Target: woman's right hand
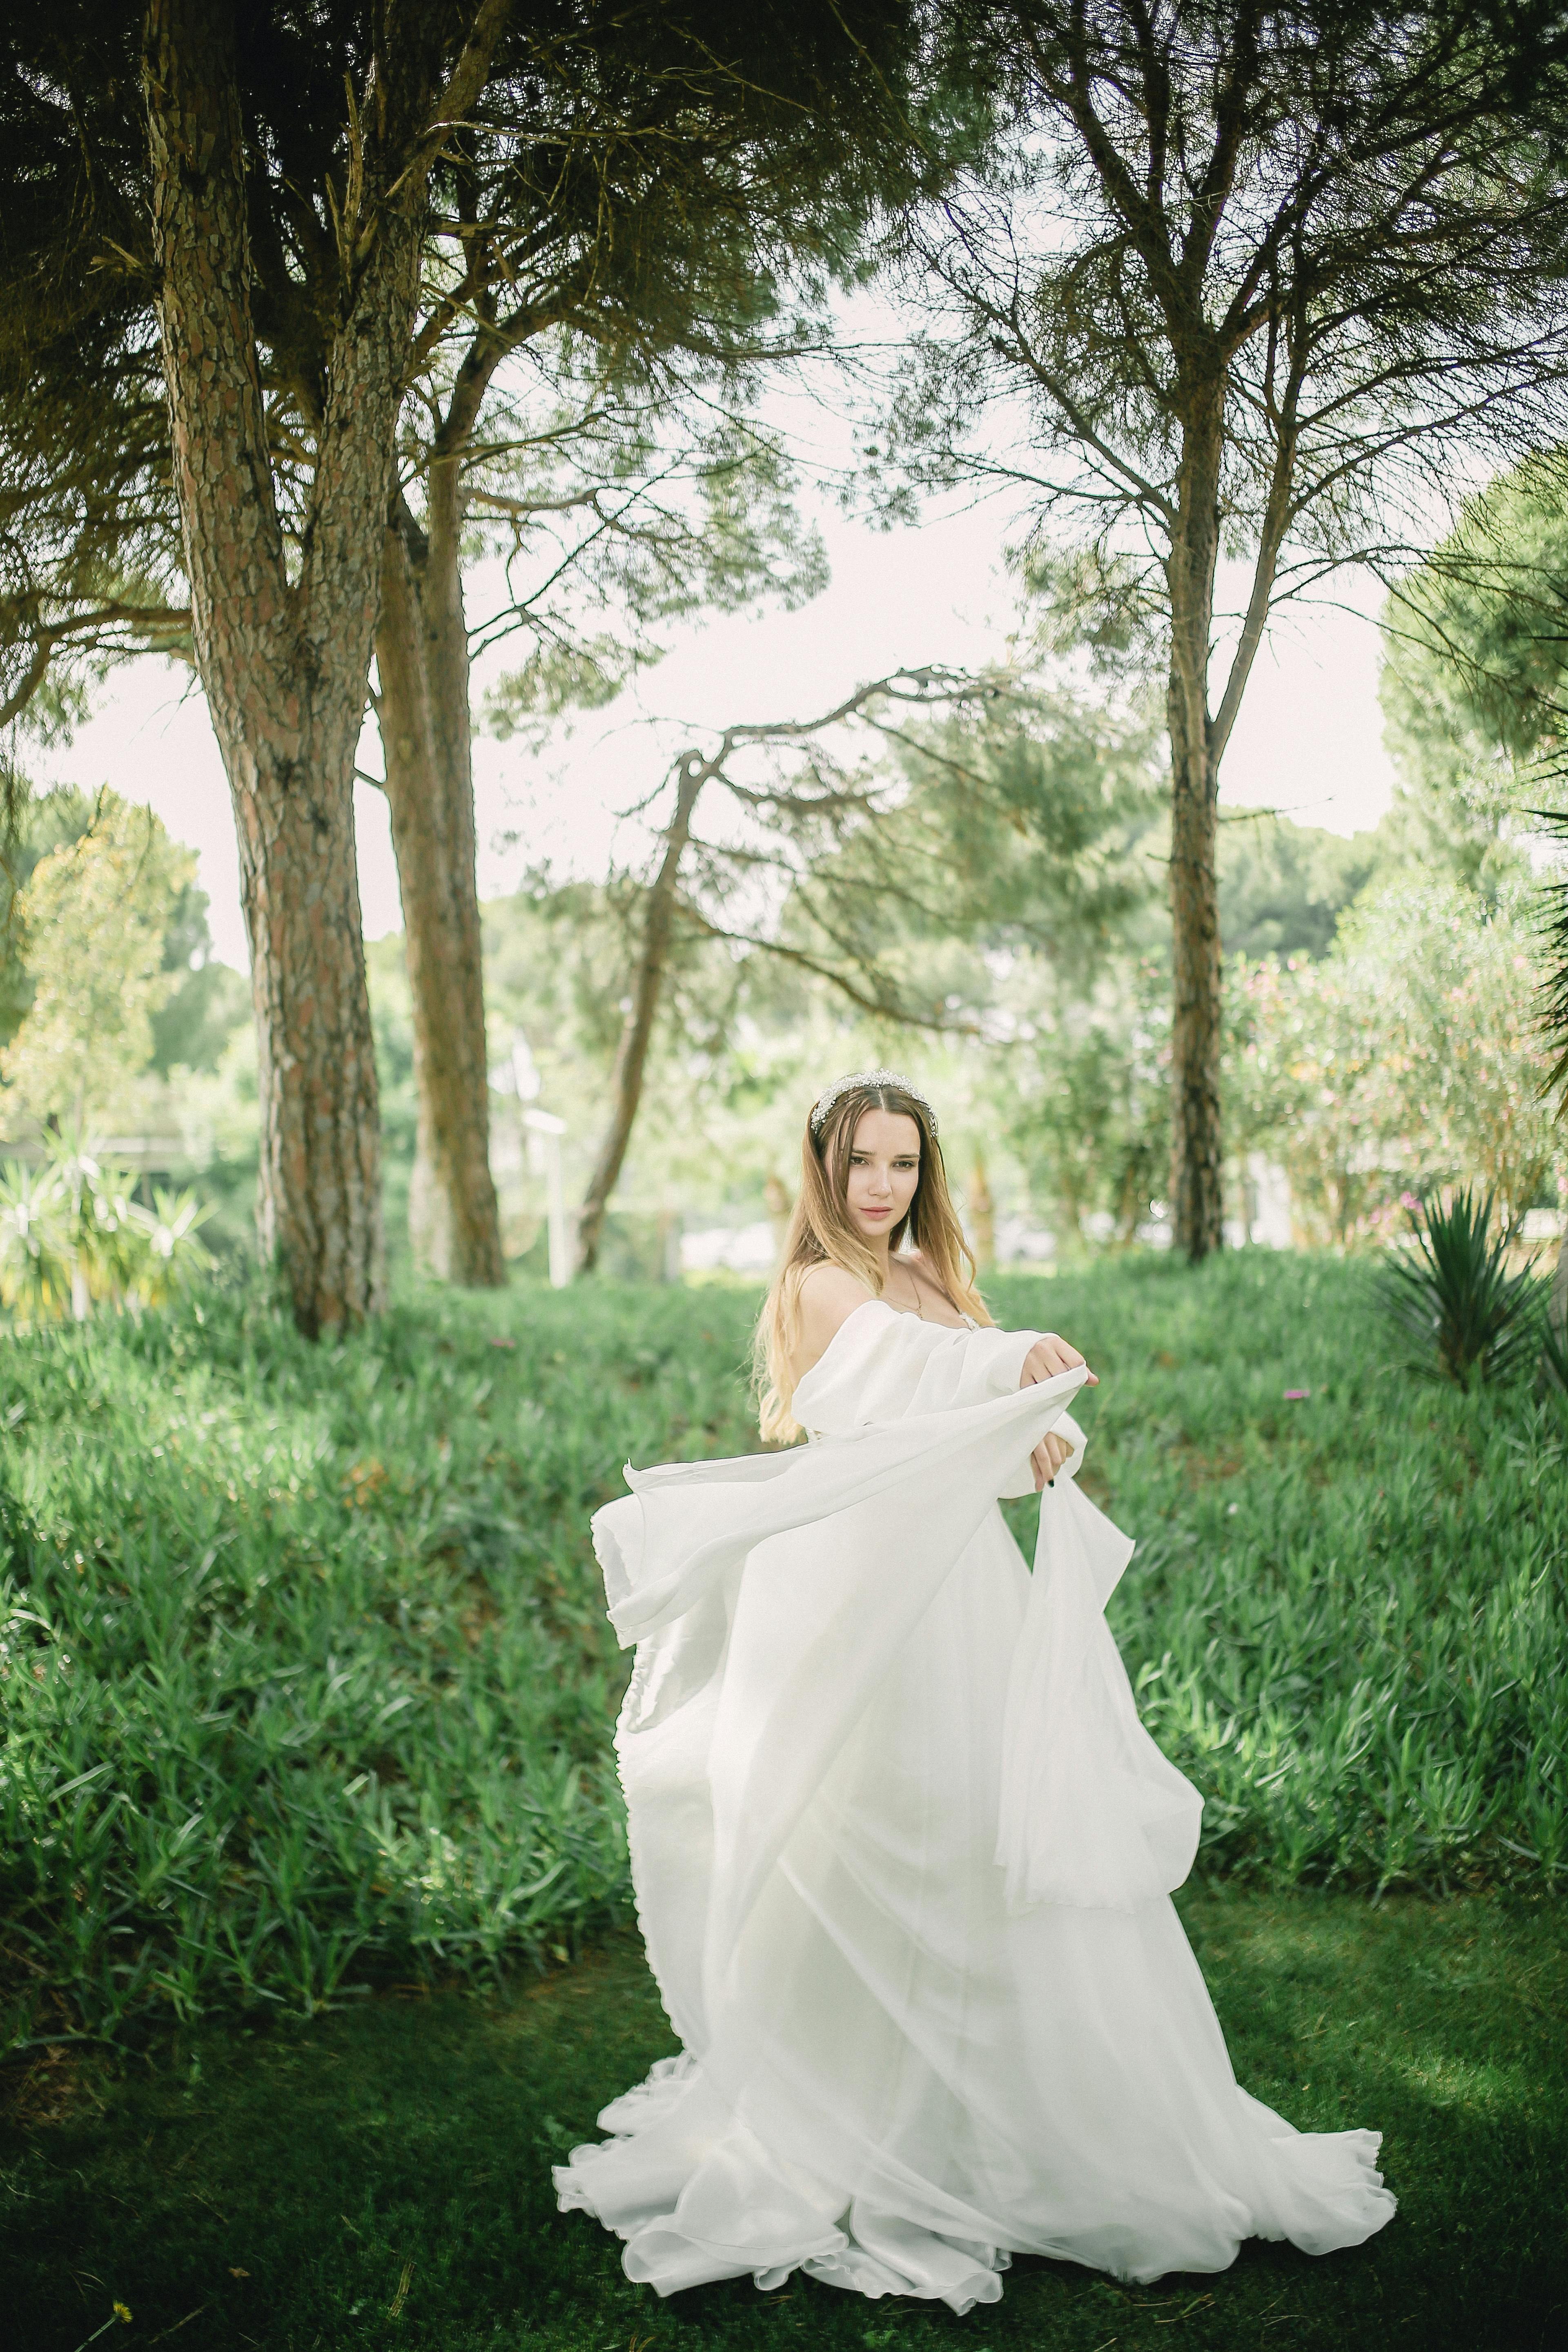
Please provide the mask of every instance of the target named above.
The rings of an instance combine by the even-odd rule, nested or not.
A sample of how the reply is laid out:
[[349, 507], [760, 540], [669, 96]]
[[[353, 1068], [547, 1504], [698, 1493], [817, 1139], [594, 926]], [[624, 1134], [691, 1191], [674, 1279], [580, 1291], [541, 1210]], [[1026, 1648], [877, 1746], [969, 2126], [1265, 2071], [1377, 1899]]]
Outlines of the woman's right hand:
[[1030, 1458], [1036, 1493], [1040, 1493], [1048, 1485], [1054, 1482], [1055, 1475], [1070, 1456], [1072, 1448], [1068, 1443], [1054, 1432], [1048, 1432], [1033, 1451]]

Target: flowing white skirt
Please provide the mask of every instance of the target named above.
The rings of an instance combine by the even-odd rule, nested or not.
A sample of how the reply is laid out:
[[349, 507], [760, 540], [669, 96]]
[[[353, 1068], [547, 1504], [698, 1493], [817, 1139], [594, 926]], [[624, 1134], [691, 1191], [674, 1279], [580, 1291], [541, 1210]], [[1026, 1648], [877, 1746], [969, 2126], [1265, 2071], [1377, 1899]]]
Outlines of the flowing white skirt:
[[[959, 2312], [996, 2298], [1012, 2252], [1068, 2259], [1135, 2280], [1226, 2268], [1247, 2236], [1289, 2240], [1312, 2254], [1363, 2242], [1394, 2214], [1370, 2130], [1304, 2136], [1238, 2087], [1206, 1989], [1169, 1897], [1122, 1870], [1121, 1902], [1095, 1899], [1096, 1854], [1114, 1850], [1117, 1826], [1100, 1794], [1116, 1778], [1171, 1885], [1184, 1874], [1196, 1832], [1195, 1798], [1139, 1730], [1122, 1671], [1085, 1575], [1035, 1583], [992, 1502], [931, 1594], [917, 1594], [891, 1654], [856, 1680], [846, 1663], [870, 1637], [842, 1617], [787, 1657], [789, 1619], [772, 1620], [754, 1549], [703, 1627], [700, 1607], [681, 1621], [686, 1654], [642, 1656], [619, 1741], [644, 1937], [684, 2051], [602, 2112], [607, 2141], [578, 2147], [554, 2175], [562, 2210], [584, 2209], [626, 2240], [626, 2272], [663, 2294], [744, 2273], [773, 2287], [795, 2270], [858, 2292], [941, 2298]], [[1054, 1808], [1059, 1849], [1079, 1837], [1075, 1900], [1038, 1899], [1024, 1843], [1007, 1870], [1005, 1812], [1031, 1798]], [[714, 1816], [714, 1756], [743, 1783], [747, 1741], [767, 1769], [752, 1774], [749, 1831]], [[809, 1580], [821, 1530], [773, 1538], [774, 1594]], [[825, 1688], [847, 1675], [856, 1687], [824, 1737], [799, 1699], [815, 1675]], [[790, 1724], [822, 1761], [803, 1771], [801, 1800], [759, 1830], [792, 1769]], [[1031, 1690], [1057, 1741], [1020, 1740], [1016, 1718]], [[778, 1692], [776, 1751], [757, 1720]], [[1061, 1504], [1100, 1522], [1081, 1496]]]

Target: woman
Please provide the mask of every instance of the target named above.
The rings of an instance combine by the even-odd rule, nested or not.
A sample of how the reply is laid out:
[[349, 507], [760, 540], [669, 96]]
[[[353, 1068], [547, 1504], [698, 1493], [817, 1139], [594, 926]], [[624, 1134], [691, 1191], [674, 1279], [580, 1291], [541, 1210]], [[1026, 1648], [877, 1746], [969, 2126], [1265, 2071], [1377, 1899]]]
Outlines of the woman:
[[[879, 1069], [837, 1081], [808, 1116], [800, 1195], [759, 1332], [763, 1434], [812, 1439], [795, 1451], [626, 1474], [632, 1493], [595, 1517], [613, 1624], [637, 1656], [616, 1735], [638, 1910], [650, 1961], [682, 2050], [600, 2116], [610, 2140], [577, 2149], [555, 2175], [561, 2208], [587, 2210], [626, 2239], [625, 2269], [663, 2293], [748, 2272], [770, 2288], [798, 2269], [841, 2287], [943, 2299], [958, 2313], [997, 2298], [1013, 2252], [1070, 2259], [1136, 2280], [1226, 2267], [1245, 2236], [1283, 2237], [1317, 2254], [1363, 2242], [1393, 2215], [1370, 2131], [1303, 2136], [1237, 2087], [1208, 1996], [1169, 1898], [1194, 1854], [1202, 1801], [1144, 1734], [1102, 1610], [1132, 1548], [1071, 1484], [1084, 1444], [1066, 1404], [1094, 1375], [1059, 1338], [992, 1327], [949, 1200], [931, 1108], [909, 1082]], [[1040, 1533], [1032, 1579], [996, 1504], [1039, 1489]]]

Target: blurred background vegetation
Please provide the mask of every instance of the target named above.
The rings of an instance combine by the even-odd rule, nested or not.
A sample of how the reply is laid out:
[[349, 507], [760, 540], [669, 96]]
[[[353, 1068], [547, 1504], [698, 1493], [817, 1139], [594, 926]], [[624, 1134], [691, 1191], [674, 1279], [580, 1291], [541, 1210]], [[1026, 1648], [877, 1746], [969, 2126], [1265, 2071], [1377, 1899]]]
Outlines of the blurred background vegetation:
[[[1163, 906], [1168, 803], [1155, 697], [1141, 683], [1099, 677], [1078, 650], [1018, 672], [990, 696], [873, 735], [845, 770], [859, 814], [805, 825], [779, 798], [694, 840], [680, 875], [639, 1111], [605, 1229], [603, 1267], [624, 1276], [762, 1271], [794, 1185], [802, 1110], [826, 1072], [883, 1058], [916, 1068], [941, 1104], [950, 1167], [982, 1262], [1074, 1265], [1098, 1250], [1168, 1239], [1170, 948]], [[1558, 653], [1473, 549], [1501, 530], [1541, 597], [1568, 577], [1568, 530], [1555, 480], [1524, 472], [1479, 499], [1457, 536], [1388, 603], [1382, 691], [1399, 791], [1379, 826], [1347, 838], [1264, 812], [1221, 811], [1219, 900], [1226, 969], [1225, 1115], [1231, 1240], [1357, 1248], [1403, 1227], [1402, 1202], [1468, 1182], [1490, 1193], [1508, 1235], [1544, 1246], [1561, 1223], [1568, 1152], [1546, 1093], [1540, 883], [1556, 870], [1539, 807], [1558, 807]], [[108, 785], [49, 791], [25, 803], [0, 888], [0, 1118], [12, 1153], [36, 1161], [56, 1138], [123, 1165], [142, 1185], [195, 1186], [210, 1208], [204, 1241], [235, 1261], [249, 1249], [258, 1119], [247, 984], [213, 955], [193, 856]], [[598, 1147], [648, 899], [648, 874], [626, 869], [592, 885], [541, 873], [482, 910], [494, 1167], [506, 1255], [519, 1271], [545, 1271], [546, 1160], [522, 1114], [538, 1107], [562, 1119], [565, 1200], [581, 1201]], [[386, 1224], [395, 1264], [408, 1262], [407, 1204], [416, 1132], [413, 1024], [400, 936], [367, 949], [382, 1086]]]

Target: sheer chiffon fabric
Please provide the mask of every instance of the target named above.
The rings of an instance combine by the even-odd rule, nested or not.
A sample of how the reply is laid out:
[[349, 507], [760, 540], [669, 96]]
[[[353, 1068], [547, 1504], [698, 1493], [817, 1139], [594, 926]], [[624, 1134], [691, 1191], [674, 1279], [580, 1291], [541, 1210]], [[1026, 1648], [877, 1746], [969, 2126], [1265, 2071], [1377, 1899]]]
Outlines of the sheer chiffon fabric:
[[[770, 2288], [795, 2271], [865, 2294], [939, 2297], [958, 2312], [997, 2298], [1013, 2252], [1066, 2258], [1135, 2280], [1225, 2268], [1246, 2236], [1288, 2239], [1313, 2254], [1363, 2242], [1394, 2214], [1370, 2130], [1304, 2136], [1237, 2087], [1205, 1985], [1169, 1897], [1194, 1854], [1202, 1801], [1144, 1732], [1103, 1611], [1132, 1547], [1072, 1484], [1083, 1441], [1067, 1408], [1084, 1374], [1017, 1388], [1034, 1333], [945, 1329], [868, 1302], [849, 1318], [795, 1400], [813, 1443], [792, 1453], [626, 1473], [630, 1494], [594, 1520], [614, 1627], [637, 1657], [616, 1734], [638, 1910], [649, 1959], [683, 2050], [601, 2114], [609, 2139], [577, 2148], [554, 2175], [561, 2209], [587, 2210], [626, 2240], [625, 2269], [663, 2293], [747, 2273]], [[1028, 1453], [1054, 1427], [1076, 1450], [1043, 1499], [1033, 1576], [1003, 1522], [998, 1497], [1032, 1492]]]

